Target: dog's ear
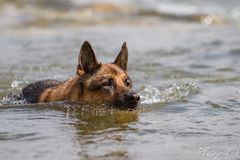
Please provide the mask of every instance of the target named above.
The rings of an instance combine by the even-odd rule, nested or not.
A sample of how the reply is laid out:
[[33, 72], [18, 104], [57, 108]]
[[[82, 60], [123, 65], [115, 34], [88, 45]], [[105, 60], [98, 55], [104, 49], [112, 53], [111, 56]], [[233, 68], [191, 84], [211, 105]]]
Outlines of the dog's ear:
[[114, 62], [114, 64], [115, 64], [117, 65], [125, 71], [127, 70], [128, 56], [128, 51], [126, 42], [123, 43], [123, 44], [120, 52], [116, 58]]
[[96, 58], [93, 50], [89, 42], [85, 41], [81, 47], [78, 60], [78, 64], [77, 73], [78, 75], [82, 75], [84, 73], [82, 72], [87, 73], [88, 73], [92, 71], [94, 69], [100, 66], [102, 64], [98, 63], [98, 62]]

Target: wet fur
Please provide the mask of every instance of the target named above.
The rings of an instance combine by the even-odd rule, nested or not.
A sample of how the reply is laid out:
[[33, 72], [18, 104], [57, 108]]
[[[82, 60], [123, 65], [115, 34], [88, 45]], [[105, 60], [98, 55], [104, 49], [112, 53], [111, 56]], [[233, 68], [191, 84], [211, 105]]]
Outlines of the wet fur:
[[41, 95], [44, 90], [49, 88], [54, 87], [60, 84], [62, 82], [55, 80], [42, 80], [44, 81], [39, 81], [31, 84], [27, 86], [24, 89], [23, 87], [22, 94], [24, 98], [25, 98], [28, 103], [35, 103], [39, 102], [39, 99], [38, 99], [40, 95]]
[[[91, 97], [97, 96], [101, 96], [94, 93], [90, 93], [88, 97], [89, 92], [93, 92], [100, 88], [102, 86], [102, 82], [106, 79], [110, 77], [115, 78], [113, 77], [119, 76], [120, 82], [122, 78], [126, 78], [131, 79], [123, 73], [119, 67], [113, 64], [102, 64], [96, 71], [89, 75], [90, 74], [80, 76], [78, 75], [74, 77], [72, 77], [67, 80], [63, 82], [62, 82], [55, 80], [45, 80], [36, 82], [29, 85], [24, 88], [23, 89], [22, 94], [23, 92], [23, 97], [30, 103], [46, 102], [57, 101], [62, 101], [66, 100], [75, 101], [81, 101], [84, 97], [85, 101], [87, 96], [88, 98], [86, 99], [91, 99]], [[116, 89], [120, 91], [116, 91], [119, 92], [127, 88], [123, 85], [125, 84], [120, 84], [121, 85]], [[87, 88], [89, 91], [86, 90]]]

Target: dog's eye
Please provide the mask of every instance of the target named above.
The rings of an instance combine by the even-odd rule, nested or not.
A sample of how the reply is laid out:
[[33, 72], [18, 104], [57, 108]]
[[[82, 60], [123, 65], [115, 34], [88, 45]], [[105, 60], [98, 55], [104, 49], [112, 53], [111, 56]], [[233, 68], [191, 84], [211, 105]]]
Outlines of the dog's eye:
[[124, 82], [126, 86], [131, 87], [131, 83], [129, 79], [126, 79]]
[[104, 86], [112, 86], [113, 84], [113, 79], [109, 78], [111, 79], [108, 79], [104, 80], [103, 84], [101, 85]]

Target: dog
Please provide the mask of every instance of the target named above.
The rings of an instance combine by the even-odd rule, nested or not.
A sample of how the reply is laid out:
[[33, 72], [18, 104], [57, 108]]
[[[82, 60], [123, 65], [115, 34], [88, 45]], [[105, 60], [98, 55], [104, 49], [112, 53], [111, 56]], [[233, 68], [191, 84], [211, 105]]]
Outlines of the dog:
[[98, 62], [96, 58], [95, 54], [89, 42], [86, 41], [82, 44], [79, 55], [76, 76], [74, 77], [70, 77], [67, 81], [62, 82], [55, 80], [46, 80], [38, 81], [27, 86], [22, 90], [22, 95], [27, 103], [38, 103], [60, 101], [73, 101], [82, 102], [91, 105], [104, 105], [116, 107], [122, 109], [134, 109], [139, 105], [140, 101], [140, 96], [136, 92], [132, 90], [133, 83], [127, 72], [128, 54], [128, 50], [126, 42], [124, 42], [121, 48], [120, 52], [113, 63], [103, 64]]

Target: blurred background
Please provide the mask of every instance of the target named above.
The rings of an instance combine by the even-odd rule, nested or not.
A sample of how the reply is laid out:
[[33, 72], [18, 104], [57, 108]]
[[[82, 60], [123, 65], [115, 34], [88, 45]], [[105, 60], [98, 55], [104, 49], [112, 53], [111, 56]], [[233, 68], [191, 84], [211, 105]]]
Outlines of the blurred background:
[[193, 22], [210, 25], [215, 24], [231, 22], [239, 23], [240, 12], [239, 1], [235, 0], [189, 0], [150, 0], [152, 1], [144, 0], [95, 0], [71, 0], [67, 1], [63, 0], [8, 0], [10, 1], [1, 0], [0, 5], [1, 9], [0, 13], [1, 22], [0, 27], [3, 29], [9, 28], [30, 27], [62, 27], [68, 25], [81, 27], [83, 26], [94, 25], [113, 24], [141, 25], [160, 24], [164, 21], [171, 21], [175, 20]]
[[[166, 159], [170, 160], [183, 159], [239, 159], [240, 113], [240, 0], [67, 0], [0, 0], [0, 154], [2, 159], [14, 160], [23, 159], [27, 160], [38, 159], [50, 160], [107, 159]], [[135, 112], [109, 111], [96, 111], [90, 107], [82, 110], [82, 106], [74, 106], [62, 103], [54, 105], [47, 104], [27, 105], [22, 101], [17, 100], [15, 95], [21, 93], [22, 88], [32, 82], [44, 79], [50, 79], [65, 80], [76, 73], [77, 59], [81, 44], [87, 40], [91, 43], [99, 61], [105, 63], [113, 61], [117, 55], [123, 42], [127, 41], [129, 52], [129, 73], [134, 83], [134, 89], [138, 91], [141, 96], [141, 106]]]

